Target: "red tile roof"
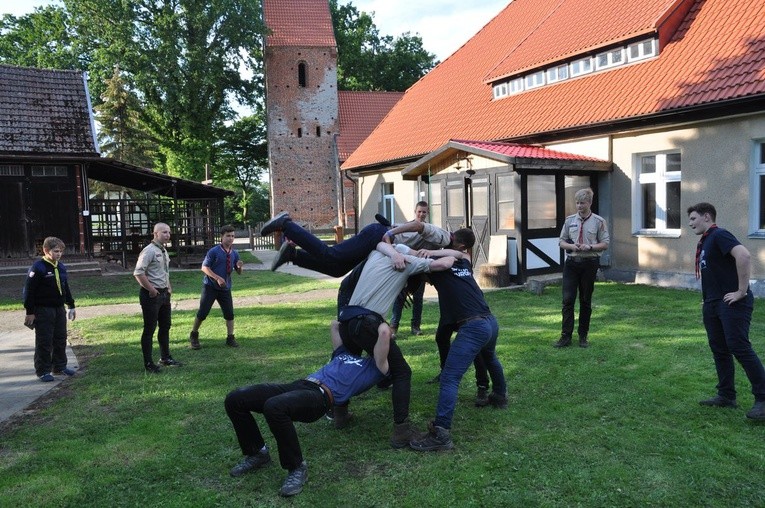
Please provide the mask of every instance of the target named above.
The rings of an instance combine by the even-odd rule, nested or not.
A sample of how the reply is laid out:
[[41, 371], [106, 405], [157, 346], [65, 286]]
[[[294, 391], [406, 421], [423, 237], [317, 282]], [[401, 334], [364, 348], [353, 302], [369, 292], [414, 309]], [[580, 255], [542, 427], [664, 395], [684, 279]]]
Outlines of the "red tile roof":
[[[343, 165], [344, 169], [364, 168], [419, 157], [455, 138], [478, 140], [506, 140], [528, 138], [534, 135], [598, 125], [660, 114], [765, 94], [765, 2], [746, 0], [697, 0], [661, 51], [658, 58], [561, 82], [493, 101], [491, 86], [484, 81], [511, 52], [538, 30], [546, 31], [551, 52], [540, 42], [535, 45], [537, 53], [527, 50], [525, 58], [531, 66], [551, 59], [553, 54], [568, 55], [583, 46], [592, 46], [629, 35], [629, 28], [621, 25], [621, 19], [631, 19], [637, 32], [657, 22], [635, 12], [648, 11], [656, 19], [669, 17], [670, 12], [661, 13], [661, 7], [674, 8], [674, 2], [654, 0], [613, 1], [608, 0], [514, 0], [468, 42], [409, 89], [385, 119]], [[569, 21], [561, 27], [558, 41], [545, 25], [550, 9], [561, 3], [571, 5]], [[590, 16], [619, 25], [614, 29], [604, 25], [601, 30], [608, 35], [601, 40], [588, 39], [576, 28]]]
[[468, 148], [489, 152], [509, 158], [526, 158], [556, 160], [607, 162], [601, 159], [543, 148], [538, 146], [499, 142], [488, 142], [464, 140], [452, 140], [453, 144], [463, 145]]
[[271, 34], [266, 37], [266, 46], [336, 47], [328, 0], [263, 0], [263, 8], [265, 25], [271, 30]]
[[338, 91], [340, 134], [338, 138], [338, 148], [339, 158], [341, 162], [345, 161], [350, 155], [368, 136], [404, 94], [403, 92], [357, 91]]

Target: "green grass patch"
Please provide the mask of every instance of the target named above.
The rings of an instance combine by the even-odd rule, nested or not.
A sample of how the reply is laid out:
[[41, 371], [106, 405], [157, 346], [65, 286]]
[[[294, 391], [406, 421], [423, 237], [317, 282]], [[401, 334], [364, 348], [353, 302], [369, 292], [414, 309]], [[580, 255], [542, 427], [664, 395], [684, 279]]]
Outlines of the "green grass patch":
[[[419, 453], [388, 448], [391, 420], [390, 392], [373, 389], [351, 403], [355, 417], [349, 429], [336, 432], [326, 420], [296, 426], [309, 467], [309, 480], [302, 494], [286, 501], [276, 495], [285, 475], [272, 448], [275, 465], [233, 480], [227, 472], [241, 457], [234, 434], [222, 406], [229, 390], [249, 383], [290, 381], [313, 372], [329, 358], [328, 322], [335, 312], [333, 299], [237, 308], [237, 350], [224, 347], [225, 325], [215, 309], [201, 330], [202, 350], [187, 350], [187, 338], [194, 312], [174, 311], [171, 338], [173, 355], [186, 365], [154, 375], [144, 374], [141, 363], [139, 316], [117, 316], [75, 322], [79, 356], [87, 359], [84, 370], [61, 386], [60, 397], [4, 432], [0, 441], [0, 504], [10, 506], [376, 506], [524, 506], [763, 506], [762, 479], [765, 474], [765, 426], [747, 421], [743, 415], [753, 402], [748, 382], [739, 368], [737, 382], [741, 410], [702, 408], [697, 401], [715, 393], [716, 376], [700, 317], [699, 294], [695, 292], [605, 283], [595, 289], [590, 348], [553, 349], [560, 327], [560, 287], [548, 287], [542, 296], [516, 291], [496, 291], [486, 296], [501, 325], [498, 351], [508, 382], [510, 405], [505, 411], [473, 407], [475, 388], [472, 368], [462, 381], [452, 432], [456, 450], [445, 453]], [[425, 303], [422, 337], [405, 337], [399, 342], [413, 370], [411, 417], [422, 428], [433, 415], [439, 387], [425, 383], [438, 372], [438, 358], [433, 338], [438, 318], [437, 304]], [[765, 353], [765, 317], [758, 299], [751, 334], [756, 351]], [[274, 441], [260, 416], [256, 416], [268, 444]], [[272, 277], [273, 286], [283, 282], [270, 272], [253, 276]]]

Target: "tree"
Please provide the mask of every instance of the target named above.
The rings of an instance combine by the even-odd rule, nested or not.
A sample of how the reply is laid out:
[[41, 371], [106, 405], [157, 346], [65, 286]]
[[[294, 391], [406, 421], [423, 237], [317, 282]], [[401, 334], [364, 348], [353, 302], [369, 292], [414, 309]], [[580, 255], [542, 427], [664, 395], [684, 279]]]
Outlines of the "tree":
[[338, 50], [338, 90], [368, 90], [405, 91], [438, 63], [434, 54], [428, 53], [423, 47], [421, 37], [405, 33], [397, 37], [380, 35], [371, 15], [359, 11], [350, 3], [340, 6], [337, 0], [330, 0], [330, 7]]
[[76, 43], [76, 35], [71, 28], [68, 14], [64, 9], [54, 6], [36, 7], [33, 12], [21, 17], [5, 14], [0, 19], [0, 63], [30, 67], [68, 69], [84, 69]]

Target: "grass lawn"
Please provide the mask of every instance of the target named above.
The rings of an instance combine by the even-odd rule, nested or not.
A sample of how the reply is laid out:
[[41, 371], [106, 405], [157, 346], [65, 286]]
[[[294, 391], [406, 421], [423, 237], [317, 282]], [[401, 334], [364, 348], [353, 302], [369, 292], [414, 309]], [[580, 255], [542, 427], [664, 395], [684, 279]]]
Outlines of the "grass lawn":
[[[333, 299], [237, 308], [237, 338], [243, 347], [232, 349], [224, 347], [225, 326], [216, 308], [201, 330], [202, 350], [187, 350], [187, 338], [194, 312], [173, 312], [172, 354], [186, 365], [149, 376], [143, 373], [138, 342], [140, 319], [133, 315], [75, 321], [77, 352], [84, 369], [61, 385], [58, 396], [0, 435], [0, 506], [354, 506], [458, 507], [467, 506], [765, 506], [762, 482], [765, 472], [765, 427], [743, 417], [753, 401], [744, 372], [737, 370], [740, 410], [702, 408], [697, 401], [715, 394], [716, 376], [700, 318], [699, 292], [602, 283], [596, 287], [589, 349], [552, 349], [560, 330], [560, 287], [548, 287], [542, 297], [519, 291], [493, 291], [486, 296], [501, 326], [498, 350], [508, 382], [510, 404], [507, 410], [473, 407], [475, 389], [472, 368], [462, 382], [452, 430], [455, 451], [428, 454], [388, 448], [392, 412], [389, 391], [371, 390], [351, 403], [355, 417], [350, 427], [338, 432], [325, 420], [297, 426], [310, 476], [302, 495], [285, 501], [276, 494], [286, 474], [272, 448], [273, 465], [238, 479], [229, 478], [228, 470], [241, 458], [235, 436], [223, 409], [223, 398], [232, 388], [256, 382], [295, 380], [313, 372], [329, 358], [328, 322], [335, 312]], [[399, 342], [413, 370], [411, 417], [422, 428], [433, 415], [439, 387], [425, 383], [439, 371], [433, 336], [438, 318], [437, 304], [426, 303], [423, 322], [424, 337], [405, 337]], [[751, 336], [756, 350], [765, 357], [765, 316], [761, 300], [757, 301]], [[288, 284], [277, 274], [262, 272], [253, 275], [276, 291]], [[268, 444], [274, 445], [268, 430], [256, 416]]]

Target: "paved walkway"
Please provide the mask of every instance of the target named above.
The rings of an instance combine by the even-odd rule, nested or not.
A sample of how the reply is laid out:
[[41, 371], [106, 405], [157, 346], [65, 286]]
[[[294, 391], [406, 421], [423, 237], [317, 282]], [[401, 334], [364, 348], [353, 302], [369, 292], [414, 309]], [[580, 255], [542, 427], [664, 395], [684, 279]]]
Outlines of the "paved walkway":
[[[57, 376], [54, 382], [41, 382], [35, 375], [33, 366], [34, 344], [34, 332], [23, 326], [23, 310], [0, 312], [0, 424], [13, 416], [23, 412], [28, 406], [60, 384], [67, 376]], [[136, 303], [77, 308], [77, 321], [106, 315], [123, 314], [140, 314], [140, 304]], [[254, 254], [262, 261], [262, 265], [250, 264], [245, 266], [246, 270], [268, 270], [276, 251], [255, 251]], [[289, 264], [280, 268], [279, 271], [299, 275], [331, 280], [336, 279]], [[255, 297], [238, 300], [238, 304], [249, 305], [273, 303], [284, 301], [284, 295], [274, 295], [273, 299], [267, 296]], [[190, 310], [197, 308], [198, 300], [182, 300], [174, 303], [175, 309]], [[308, 295], [313, 298], [333, 298], [336, 294], [336, 290], [319, 290]], [[70, 346], [67, 346], [68, 366], [76, 371], [79, 367], [78, 361]]]

